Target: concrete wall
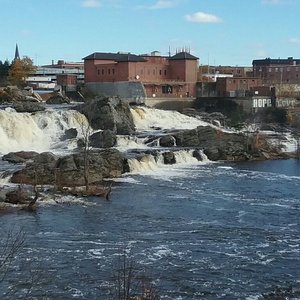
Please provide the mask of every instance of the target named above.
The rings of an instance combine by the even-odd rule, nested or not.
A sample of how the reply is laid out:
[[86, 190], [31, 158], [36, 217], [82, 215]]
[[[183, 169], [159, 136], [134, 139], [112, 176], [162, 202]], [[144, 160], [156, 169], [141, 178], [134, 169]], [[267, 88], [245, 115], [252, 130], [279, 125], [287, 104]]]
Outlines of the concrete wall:
[[144, 100], [146, 96], [144, 87], [141, 82], [111, 82], [99, 83], [95, 82], [93, 83], [86, 83], [87, 88], [94, 93], [99, 95], [108, 96], [115, 97], [113, 96], [118, 96], [124, 100], [125, 101], [140, 103], [144, 103]]
[[169, 99], [163, 98], [148, 98], [144, 101], [147, 106], [159, 109], [170, 110], [175, 110], [181, 112], [186, 108], [190, 108], [194, 107], [194, 103], [195, 99], [193, 98], [180, 98], [182, 99], [174, 98], [167, 98]]

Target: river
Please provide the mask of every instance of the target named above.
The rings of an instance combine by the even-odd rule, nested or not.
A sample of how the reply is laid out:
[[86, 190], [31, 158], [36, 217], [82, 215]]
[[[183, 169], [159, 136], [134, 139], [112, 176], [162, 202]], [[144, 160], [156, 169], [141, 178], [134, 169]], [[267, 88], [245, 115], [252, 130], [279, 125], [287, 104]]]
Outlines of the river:
[[171, 166], [148, 164], [136, 168], [134, 172], [126, 174], [113, 184], [110, 202], [100, 198], [77, 199], [66, 197], [40, 202], [37, 211], [33, 213], [22, 211], [0, 215], [1, 238], [3, 242], [8, 231], [16, 233], [20, 230], [25, 234], [25, 243], [16, 256], [6, 277], [0, 283], [0, 296], [12, 289], [12, 293], [6, 299], [26, 299], [25, 294], [31, 299], [110, 299], [108, 295], [114, 286], [113, 275], [118, 259], [124, 252], [152, 282], [162, 299], [183, 300], [202, 299], [255, 300], [262, 299], [262, 294], [278, 286], [299, 288], [300, 278], [300, 203], [299, 199], [300, 185], [300, 160], [288, 160], [236, 163], [213, 163], [206, 160], [196, 163], [190, 156], [182, 156], [181, 163]]
[[65, 202], [43, 204], [35, 214], [23, 212], [1, 215], [0, 220], [1, 232], [14, 228], [21, 228], [26, 234], [25, 245], [15, 262], [14, 269], [8, 279], [10, 286], [26, 287], [26, 278], [30, 277], [30, 271], [38, 275], [37, 284], [32, 287], [31, 293], [40, 299], [105, 299], [111, 284], [112, 269], [119, 253], [125, 249], [154, 281], [162, 299], [260, 299], [259, 295], [274, 286], [299, 285], [300, 275], [299, 237], [300, 227], [299, 223], [300, 209], [299, 195], [300, 187], [300, 162], [293, 160], [228, 164], [200, 164], [196, 166], [184, 166], [155, 172], [151, 175], [128, 175], [113, 186], [111, 201], [91, 197], [86, 204]]

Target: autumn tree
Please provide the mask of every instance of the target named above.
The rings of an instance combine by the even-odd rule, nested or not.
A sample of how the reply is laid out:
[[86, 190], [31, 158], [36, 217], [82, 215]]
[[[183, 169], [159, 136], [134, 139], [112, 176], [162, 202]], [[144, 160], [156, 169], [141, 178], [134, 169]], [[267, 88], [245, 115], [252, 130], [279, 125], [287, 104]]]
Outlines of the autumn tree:
[[33, 63], [33, 61], [28, 57], [26, 56], [21, 59], [17, 59], [13, 61], [9, 71], [9, 78], [8, 76], [9, 82], [13, 85], [15, 85], [20, 87], [25, 86], [26, 82], [26, 78], [31, 74], [35, 72], [36, 68]]

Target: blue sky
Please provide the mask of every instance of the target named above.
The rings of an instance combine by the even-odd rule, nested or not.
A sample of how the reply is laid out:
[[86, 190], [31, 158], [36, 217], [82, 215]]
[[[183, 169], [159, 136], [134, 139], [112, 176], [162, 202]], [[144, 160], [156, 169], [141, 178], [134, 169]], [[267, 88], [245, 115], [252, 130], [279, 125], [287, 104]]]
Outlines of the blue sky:
[[162, 55], [168, 55], [169, 46], [173, 55], [177, 49], [184, 47], [190, 49], [191, 53], [199, 57], [201, 64], [251, 66], [252, 60], [267, 57], [275, 58], [292, 56], [300, 59], [300, 0], [140, 0], [0, 0], [0, 30], [1, 34], [0, 53], [0, 60], [13, 59], [16, 42], [21, 56], [29, 56], [37, 65], [50, 64], [52, 60], [80, 61], [84, 57], [94, 52], [112, 52], [123, 51], [138, 54], [149, 53], [155, 50], [160, 51]]

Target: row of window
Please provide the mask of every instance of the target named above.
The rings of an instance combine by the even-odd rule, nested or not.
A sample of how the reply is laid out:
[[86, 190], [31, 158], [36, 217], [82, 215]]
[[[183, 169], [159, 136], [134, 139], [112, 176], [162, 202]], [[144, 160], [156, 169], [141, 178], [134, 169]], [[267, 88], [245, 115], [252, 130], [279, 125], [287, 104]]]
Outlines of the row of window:
[[[112, 74], [113, 76], [115, 73], [115, 69], [107, 69], [107, 74], [110, 75]], [[100, 69], [102, 70], [98, 69], [97, 71], [98, 75], [105, 75], [105, 69]]]
[[[166, 69], [164, 70], [159, 70], [159, 75], [161, 76], [163, 73], [166, 77], [167, 73], [167, 70]], [[153, 69], [152, 72], [152, 73], [155, 77], [156, 73], [156, 69]], [[149, 68], [147, 71], [148, 76], [149, 75], [151, 74], [151, 70]], [[141, 74], [142, 76], [144, 72], [143, 71], [145, 70], [141, 69]]]
[[[107, 69], [101, 68], [103, 69], [98, 69], [97, 72], [98, 75], [112, 75], [110, 74], [114, 75], [115, 73], [115, 69]], [[167, 70], [159, 70], [159, 75], [160, 75], [164, 74], [166, 77], [167, 73]], [[153, 68], [152, 72], [155, 77], [156, 74], [156, 70], [154, 69]], [[147, 71], [148, 76], [149, 75], [151, 74], [151, 70], [149, 68]], [[141, 68], [140, 74], [142, 75], [144, 74], [144, 70], [142, 69]], [[106, 70], [107, 72], [107, 73], [105, 72]]]
[[[241, 85], [243, 82], [245, 85], [248, 81], [249, 84], [250, 80], [240, 80]], [[228, 80], [229, 84], [233, 83], [237, 83], [235, 82], [239, 80], [229, 80], [229, 82]], [[256, 80], [252, 79], [252, 82], [255, 83], [255, 81]]]
[[[278, 71], [283, 72], [283, 71], [290, 72], [291, 70], [291, 68], [289, 67], [285, 68], [281, 67], [280, 68], [276, 67], [277, 68], [269, 68], [269, 70], [267, 71], [272, 72], [276, 71], [274, 72], [280, 72]], [[299, 67], [296, 67], [295, 70], [297, 72], [299, 71]]]

